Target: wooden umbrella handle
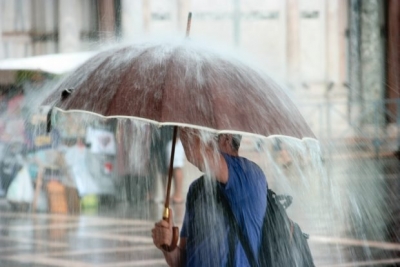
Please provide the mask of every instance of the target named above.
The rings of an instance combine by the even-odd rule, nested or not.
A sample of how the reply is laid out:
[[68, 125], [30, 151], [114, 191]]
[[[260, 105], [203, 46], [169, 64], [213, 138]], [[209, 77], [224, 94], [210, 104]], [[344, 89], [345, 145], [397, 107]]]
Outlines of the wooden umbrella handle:
[[171, 151], [169, 168], [167, 184], [165, 200], [164, 205], [163, 219], [168, 221], [169, 217], [169, 208], [170, 194], [172, 181], [173, 171], [173, 165], [175, 153], [175, 149], [178, 126], [174, 126], [173, 136], [172, 143]]
[[[179, 237], [179, 228], [177, 227], [173, 227], [172, 230], [172, 237], [171, 244], [166, 244], [162, 245], [162, 249], [168, 252], [170, 252], [174, 250], [177, 246], [178, 241]], [[168, 221], [169, 221], [169, 215], [170, 217], [169, 208], [165, 207], [163, 215], [163, 220]]]
[[177, 227], [173, 227], [172, 230], [173, 231], [172, 234], [173, 234], [171, 244], [167, 245], [162, 245], [162, 249], [168, 252], [172, 252], [177, 246], [178, 241], [179, 237], [179, 228]]
[[[164, 205], [163, 220], [168, 221], [170, 216], [169, 209], [169, 202], [171, 186], [172, 181], [173, 169], [173, 163], [175, 154], [175, 150], [176, 140], [178, 128], [177, 126], [174, 126], [172, 145], [171, 150], [170, 163], [168, 177], [166, 195], [165, 201]], [[166, 244], [161, 247], [166, 251], [170, 252], [174, 250], [176, 248], [179, 237], [179, 231], [178, 227], [173, 227], [173, 236], [171, 244]]]

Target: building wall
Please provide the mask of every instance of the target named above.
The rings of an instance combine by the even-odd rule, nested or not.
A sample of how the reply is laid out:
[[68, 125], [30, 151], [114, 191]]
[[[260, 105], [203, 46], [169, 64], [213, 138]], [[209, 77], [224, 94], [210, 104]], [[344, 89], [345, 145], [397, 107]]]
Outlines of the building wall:
[[58, 52], [58, 30], [59, 26], [58, 19], [58, 1], [48, 0], [31, 0], [31, 30], [27, 33], [30, 35], [32, 48], [32, 55], [36, 55], [56, 53]]
[[[121, 16], [122, 38], [133, 39], [144, 34], [185, 34], [186, 18], [189, 11], [193, 12], [191, 35], [205, 38], [237, 46], [251, 55], [268, 71], [276, 78], [286, 82], [291, 88], [300, 90], [300, 95], [308, 95], [307, 88], [313, 96], [324, 93], [326, 84], [332, 82], [340, 87], [344, 82], [345, 61], [341, 60], [345, 47], [344, 24], [340, 23], [346, 16], [343, 11], [346, 0], [175, 0], [121, 0]], [[91, 49], [97, 45], [96, 41], [107, 33], [101, 28], [109, 27], [111, 23], [103, 23], [105, 15], [101, 13], [102, 7], [113, 6], [113, 0], [1, 0], [1, 58], [19, 57], [60, 52], [70, 52]], [[115, 19], [108, 13], [107, 18]]]
[[1, 15], [0, 13], [2, 36], [2, 56], [6, 58], [9, 57], [24, 57], [32, 55], [32, 44], [29, 32], [32, 30], [32, 17], [31, 15], [32, 1], [28, 0], [17, 0], [13, 1], [7, 0], [1, 0]]
[[98, 19], [97, 0], [0, 0], [0, 58], [15, 58], [62, 52], [72, 52], [91, 49], [98, 39]]
[[177, 0], [124, 0], [122, 4], [123, 19], [122, 24], [124, 36], [132, 39], [143, 34], [184, 34], [186, 25], [186, 18], [189, 11], [193, 12], [192, 26], [190, 35], [236, 46], [249, 54], [272, 75], [289, 86], [302, 97], [306, 99], [313, 98], [319, 101], [325, 96], [328, 84], [334, 83], [334, 95], [346, 98], [346, 90], [343, 85], [346, 81], [346, 62], [345, 58], [346, 44], [345, 32], [347, 25], [346, 0], [221, 0], [193, 0], [189, 1]]

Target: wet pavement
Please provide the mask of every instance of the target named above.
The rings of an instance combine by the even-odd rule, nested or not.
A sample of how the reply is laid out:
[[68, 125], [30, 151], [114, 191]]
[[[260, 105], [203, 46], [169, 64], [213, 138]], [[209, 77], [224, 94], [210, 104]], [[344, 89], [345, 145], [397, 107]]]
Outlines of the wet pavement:
[[0, 266], [165, 266], [160, 253], [154, 247], [149, 233], [153, 222], [142, 220], [117, 219], [98, 217], [50, 215], [40, 214], [34, 215], [6, 213], [1, 213]]
[[[303, 190], [304, 194], [295, 194], [293, 204], [288, 210], [289, 215], [310, 235], [309, 243], [316, 265], [325, 267], [368, 266], [400, 266], [400, 208], [399, 201], [400, 177], [399, 162], [392, 157], [379, 161], [371, 159], [336, 160], [334, 164], [329, 165], [330, 179], [319, 181], [315, 180], [311, 185], [303, 182], [291, 188]], [[161, 217], [162, 207], [161, 202], [144, 202], [135, 205], [124, 203], [118, 203], [112, 207], [102, 207], [94, 214], [69, 215], [16, 213], [8, 211], [6, 201], [2, 199], [0, 206], [0, 266], [75, 266], [79, 267], [98, 266], [166, 266], [161, 253], [153, 246], [150, 231], [155, 221]], [[176, 224], [181, 223], [184, 212], [184, 205], [178, 204], [173, 206]], [[186, 176], [185, 189], [198, 174], [191, 169], [186, 169]], [[318, 190], [326, 187], [327, 191]]]

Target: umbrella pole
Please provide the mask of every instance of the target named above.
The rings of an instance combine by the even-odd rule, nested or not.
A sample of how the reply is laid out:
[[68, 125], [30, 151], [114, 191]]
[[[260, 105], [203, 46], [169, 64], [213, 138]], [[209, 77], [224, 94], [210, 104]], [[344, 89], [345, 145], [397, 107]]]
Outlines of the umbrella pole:
[[[175, 150], [176, 140], [178, 128], [177, 126], [174, 126], [171, 152], [169, 169], [167, 185], [166, 197], [165, 200], [163, 216], [163, 220], [168, 221], [170, 216], [169, 212], [169, 208], [170, 194], [172, 180], [173, 170], [173, 163], [175, 154]], [[172, 240], [170, 245], [166, 245], [166, 244], [162, 246], [163, 249], [169, 252], [173, 251], [176, 248], [179, 237], [179, 231], [178, 227], [174, 227], [172, 228], [173, 232]], [[192, 14], [193, 13], [189, 12], [188, 17], [186, 34], [186, 38], [188, 38], [190, 31]]]
[[173, 165], [175, 153], [175, 149], [177, 133], [177, 126], [174, 126], [173, 133], [172, 145], [170, 158], [169, 169], [168, 175], [167, 186], [165, 201], [165, 206], [164, 204], [165, 209], [164, 213], [163, 218], [164, 219], [168, 220], [169, 216], [169, 210], [166, 214], [166, 210], [169, 208], [170, 194], [172, 181], [173, 171]]
[[[168, 221], [170, 216], [169, 212], [169, 208], [170, 194], [172, 181], [173, 169], [173, 165], [175, 153], [175, 148], [177, 135], [178, 127], [174, 125], [172, 143], [170, 160], [168, 176], [167, 185], [166, 195], [165, 200], [163, 216], [163, 220]], [[178, 227], [173, 227], [173, 236], [172, 241], [170, 245], [163, 245], [163, 249], [167, 251], [172, 251], [176, 248], [179, 236], [179, 231]]]

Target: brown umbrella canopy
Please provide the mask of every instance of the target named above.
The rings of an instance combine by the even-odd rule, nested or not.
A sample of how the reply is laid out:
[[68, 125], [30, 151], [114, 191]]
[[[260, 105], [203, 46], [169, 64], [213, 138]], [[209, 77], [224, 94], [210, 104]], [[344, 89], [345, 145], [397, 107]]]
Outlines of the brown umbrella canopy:
[[[298, 138], [315, 137], [297, 108], [280, 87], [266, 75], [234, 57], [200, 46], [189, 40], [184, 41], [138, 44], [103, 52], [88, 61], [63, 81], [44, 103], [54, 105], [63, 110], [75, 110], [92, 112], [106, 116], [129, 116], [153, 121], [157, 123], [169, 123], [175, 125], [189, 125], [209, 128], [219, 131], [235, 131], [252, 133], [265, 136], [282, 135]], [[71, 95], [58, 102], [64, 89], [73, 89]]]

